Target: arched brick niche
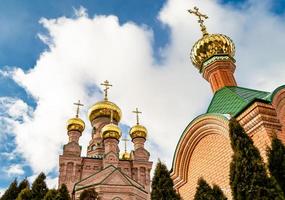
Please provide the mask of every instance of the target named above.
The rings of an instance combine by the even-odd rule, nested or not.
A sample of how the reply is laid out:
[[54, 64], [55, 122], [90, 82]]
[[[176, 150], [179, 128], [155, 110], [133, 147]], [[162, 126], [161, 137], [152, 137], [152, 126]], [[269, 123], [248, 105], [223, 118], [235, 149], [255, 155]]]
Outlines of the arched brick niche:
[[228, 134], [228, 121], [223, 115], [206, 114], [200, 116], [192, 121], [187, 127], [182, 135], [178, 144], [176, 150], [173, 162], [172, 176], [176, 189], [184, 199], [192, 199], [196, 191], [197, 182], [200, 176], [202, 177], [211, 184], [216, 184], [220, 186], [228, 197], [231, 198], [229, 183], [229, 167], [231, 159], [232, 151]]
[[276, 110], [278, 118], [279, 119], [281, 124], [282, 124], [282, 133], [279, 137], [283, 142], [285, 145], [285, 85], [282, 86], [278, 88], [273, 92], [272, 99], [272, 104]]

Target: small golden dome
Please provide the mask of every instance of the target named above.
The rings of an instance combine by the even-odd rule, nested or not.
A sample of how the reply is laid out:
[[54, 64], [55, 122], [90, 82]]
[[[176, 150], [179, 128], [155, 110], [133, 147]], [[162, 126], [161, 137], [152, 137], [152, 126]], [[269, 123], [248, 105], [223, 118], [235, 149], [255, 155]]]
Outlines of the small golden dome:
[[88, 114], [90, 122], [91, 122], [95, 119], [99, 117], [106, 117], [110, 118], [111, 114], [111, 110], [113, 113], [113, 119], [114, 119], [118, 122], [120, 121], [122, 114], [120, 109], [117, 105], [112, 102], [105, 100], [98, 102], [92, 106], [89, 110]]
[[115, 124], [112, 123], [108, 124], [102, 128], [101, 132], [101, 136], [103, 139], [110, 138], [114, 138], [118, 140], [119, 140], [121, 136], [121, 132], [120, 128]]
[[131, 158], [131, 154], [127, 152], [125, 152], [121, 155], [121, 159], [124, 160], [130, 160]]
[[220, 34], [205, 34], [204, 36], [195, 43], [191, 51], [190, 57], [191, 57], [192, 62], [200, 71], [201, 72], [203, 67], [203, 63], [207, 60], [216, 55], [227, 55], [231, 57], [234, 57], [235, 53], [235, 46], [233, 42], [228, 36]]
[[67, 125], [67, 130], [70, 131], [78, 131], [82, 133], [83, 132], [85, 128], [85, 124], [84, 121], [79, 118], [72, 118], [68, 120]]
[[139, 124], [138, 124], [134, 126], [130, 129], [129, 133], [132, 139], [139, 137], [141, 137], [146, 139], [147, 135], [147, 129], [143, 126]]

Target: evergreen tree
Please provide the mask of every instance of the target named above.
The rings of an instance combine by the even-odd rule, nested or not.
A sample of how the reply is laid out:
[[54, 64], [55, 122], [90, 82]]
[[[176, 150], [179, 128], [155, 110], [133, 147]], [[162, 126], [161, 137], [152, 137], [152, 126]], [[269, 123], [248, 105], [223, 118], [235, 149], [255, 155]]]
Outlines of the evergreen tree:
[[33, 183], [32, 186], [31, 190], [32, 196], [32, 200], [42, 200], [48, 191], [48, 189], [45, 181], [46, 177], [44, 173], [40, 173]]
[[16, 199], [19, 193], [19, 190], [17, 186], [18, 182], [17, 184], [17, 179], [13, 179], [15, 180], [9, 185], [9, 187], [2, 196], [1, 199], [2, 200], [12, 200]]
[[195, 192], [194, 200], [214, 200], [212, 188], [208, 184], [203, 178], [200, 178], [198, 181], [198, 185], [196, 189], [196, 194]]
[[215, 198], [215, 199], [220, 200], [227, 200], [226, 196], [224, 194], [219, 186], [215, 185], [213, 185], [213, 194]]
[[83, 200], [94, 200], [98, 199], [98, 195], [96, 191], [93, 189], [86, 189], [88, 190], [84, 190], [80, 195], [80, 198], [78, 199]]
[[225, 200], [227, 199], [220, 188], [216, 185], [213, 186], [213, 188], [202, 178], [201, 177], [198, 181], [197, 189], [194, 198], [194, 200]]
[[249, 200], [266, 199], [283, 200], [285, 199], [282, 191], [275, 181], [267, 175], [266, 169], [258, 149], [254, 146], [253, 142], [238, 122], [233, 118], [229, 122], [231, 145], [234, 153], [232, 159], [230, 170], [230, 183], [234, 200]]
[[20, 182], [18, 188], [20, 193], [23, 189], [30, 188], [30, 186], [28, 181], [26, 178], [24, 179]]
[[58, 194], [57, 194], [55, 199], [58, 200], [69, 200], [70, 198], [68, 190], [65, 184], [62, 184], [59, 190], [58, 189]]
[[283, 191], [284, 195], [285, 193], [285, 147], [283, 143], [276, 137], [275, 136], [272, 140], [272, 145], [270, 150], [269, 148], [267, 153], [268, 157], [268, 167], [271, 174], [276, 180]]
[[152, 185], [151, 198], [153, 200], [179, 200], [181, 199], [179, 195], [176, 192], [173, 187], [173, 181], [170, 177], [170, 174], [165, 164], [163, 164], [159, 159], [159, 161], [156, 166], [156, 167], [152, 181]]
[[29, 200], [33, 197], [32, 196], [30, 189], [27, 187], [23, 189], [22, 189], [17, 198], [15, 199], [18, 200]]
[[46, 194], [44, 198], [44, 200], [55, 200], [58, 193], [59, 192], [55, 189], [50, 189], [52, 190], [49, 190]]

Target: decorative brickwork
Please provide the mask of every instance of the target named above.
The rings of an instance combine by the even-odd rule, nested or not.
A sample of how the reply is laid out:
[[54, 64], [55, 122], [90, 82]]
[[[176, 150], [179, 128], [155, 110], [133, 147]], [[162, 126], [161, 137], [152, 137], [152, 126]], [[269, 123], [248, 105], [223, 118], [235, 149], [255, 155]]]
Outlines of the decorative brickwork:
[[184, 199], [193, 199], [196, 191], [197, 181], [202, 176], [207, 182], [211, 184], [215, 184], [219, 185], [227, 197], [231, 197], [231, 191], [229, 185], [229, 161], [231, 158], [232, 152], [230, 144], [228, 139], [223, 136], [219, 134], [210, 134], [201, 139], [196, 146], [192, 154], [189, 165], [188, 170], [188, 174], [187, 179], [196, 181], [189, 181], [185, 184], [178, 190]]
[[[232, 150], [230, 145], [230, 141], [228, 137], [228, 119], [220, 114], [209, 113], [200, 116], [193, 120], [187, 127], [181, 137], [177, 146], [173, 162], [172, 174], [171, 175], [174, 181], [175, 187], [184, 200], [193, 199], [199, 177], [203, 177], [209, 184], [216, 184], [220, 186], [229, 199], [232, 199], [229, 184], [229, 167], [231, 160]], [[238, 116], [237, 119], [249, 135], [253, 140], [254, 144], [259, 150], [265, 162], [267, 161], [266, 151], [267, 147], [271, 145], [271, 137], [275, 134], [284, 141], [285, 97], [285, 89], [278, 92], [274, 97], [272, 105], [267, 102], [263, 102], [255, 101], [241, 112]]]
[[[88, 188], [94, 188], [99, 195], [101, 200], [111, 200], [115, 199], [132, 200], [150, 200], [150, 173], [152, 168], [152, 164], [149, 160], [150, 155], [144, 146], [146, 139], [141, 137], [133, 138], [134, 150], [129, 153], [130, 157], [120, 158], [120, 151], [118, 146], [120, 134], [119, 132], [114, 133], [113, 131], [120, 130], [117, 124], [119, 123], [116, 121], [110, 125], [110, 119], [104, 116], [92, 120], [91, 124], [93, 128], [92, 131], [92, 136], [87, 151], [87, 157], [81, 157], [81, 147], [79, 144], [79, 138], [82, 134], [83, 128], [74, 130], [69, 128], [68, 131], [69, 140], [68, 144], [64, 145], [63, 154], [59, 156], [59, 186], [64, 183], [66, 184], [72, 198], [74, 200], [79, 198], [81, 192]], [[108, 127], [116, 127], [103, 136], [102, 129]], [[78, 123], [76, 120], [71, 123]], [[113, 137], [115, 135], [119, 137]]]
[[174, 181], [175, 187], [184, 199], [192, 199], [196, 191], [196, 189], [198, 178], [202, 176], [207, 182], [212, 184], [214, 183], [219, 185], [224, 191], [227, 196], [231, 197], [228, 191], [229, 179], [229, 162], [232, 152], [228, 135], [228, 121], [223, 115], [211, 115], [203, 115], [197, 118], [190, 123], [182, 135], [176, 150], [173, 165], [173, 170], [171, 175]]
[[261, 155], [266, 162], [267, 159], [266, 154], [266, 150], [271, 144], [271, 137], [275, 134], [280, 135], [281, 133], [281, 125], [279, 120], [275, 109], [272, 105], [264, 103], [259, 102], [255, 102], [250, 106], [242, 113], [239, 115], [237, 119], [244, 128], [245, 130], [253, 140], [255, 145], [260, 151]]
[[201, 29], [203, 33], [203, 37], [196, 42], [191, 51], [191, 58], [192, 62], [200, 71], [205, 79], [210, 83], [214, 96], [209, 106], [206, 114], [201, 115], [192, 121], [186, 128], [178, 142], [174, 156], [171, 176], [174, 182], [174, 186], [184, 200], [188, 200], [193, 199], [196, 189], [198, 178], [203, 177], [209, 184], [216, 184], [220, 186], [229, 199], [232, 199], [229, 183], [229, 168], [231, 160], [232, 151], [230, 143], [228, 121], [229, 117], [235, 117], [252, 139], [255, 145], [259, 150], [265, 162], [267, 161], [266, 150], [270, 145], [272, 136], [276, 135], [285, 143], [285, 85], [281, 86], [271, 93], [246, 88], [238, 87], [234, 76], [234, 72], [236, 67], [234, 58], [235, 52], [235, 46], [232, 40], [227, 36], [219, 34], [208, 34], [203, 23], [207, 16], [200, 13], [198, 8], [194, 6], [194, 10], [189, 10], [189, 12], [198, 16]]

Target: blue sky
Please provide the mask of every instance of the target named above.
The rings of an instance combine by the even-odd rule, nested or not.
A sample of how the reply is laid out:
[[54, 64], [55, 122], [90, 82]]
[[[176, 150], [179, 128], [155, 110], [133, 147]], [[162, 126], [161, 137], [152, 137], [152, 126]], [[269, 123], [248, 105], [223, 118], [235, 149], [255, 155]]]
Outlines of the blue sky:
[[[171, 52], [168, 47], [175, 43], [172, 34], [176, 29], [171, 26], [172, 21], [168, 23], [163, 22], [159, 17], [161, 11], [167, 2], [163, 0], [95, 0], [91, 1], [87, 0], [59, 0], [40, 1], [18, 0], [0, 0], [0, 70], [7, 72], [15, 68], [22, 69], [24, 73], [29, 73], [29, 70], [34, 69], [42, 53], [51, 51], [49, 44], [43, 42], [37, 35], [40, 34], [48, 36], [51, 31], [38, 22], [41, 18], [54, 19], [64, 16], [69, 19], [75, 21], [79, 17], [75, 15], [75, 10], [81, 7], [85, 7], [90, 18], [96, 15], [114, 15], [118, 17], [119, 24], [122, 25], [131, 21], [145, 34], [152, 33], [149, 43], [152, 49], [150, 53], [152, 57], [150, 63], [156, 63], [153, 65], [163, 65], [168, 60], [167, 53]], [[0, 189], [7, 187], [8, 183], [17, 176], [20, 179], [24, 177], [28, 177], [34, 174], [31, 162], [27, 161], [27, 155], [23, 152], [14, 150], [18, 149], [14, 133], [9, 131], [4, 133], [0, 132], [0, 138], [1, 144], [0, 151], [1, 155], [0, 164]], [[27, 116], [31, 117], [33, 112], [37, 107], [38, 102], [34, 94], [32, 89], [25, 89], [25, 83], [21, 86], [21, 81], [17, 83], [14, 78], [8, 75], [6, 76], [0, 73], [0, 97], [9, 97], [11, 101], [21, 100], [30, 107], [31, 111]], [[252, 1], [243, 0], [239, 1], [225, 0], [221, 0], [216, 4], [224, 8], [227, 7], [233, 12], [241, 12], [245, 11], [248, 15], [247, 9]], [[285, 4], [285, 0], [279, 0], [268, 3], [269, 7], [262, 11], [266, 11], [266, 16], [274, 18], [284, 18]], [[5, 108], [6, 101], [2, 101], [0, 105], [0, 117], [11, 118], [15, 119]], [[18, 164], [22, 165], [19, 170], [14, 174], [6, 173], [10, 166]], [[189, 17], [187, 20], [197, 28], [196, 19]], [[56, 177], [57, 173], [55, 169], [48, 172], [51, 178]], [[169, 83], [167, 92], [176, 95], [175, 91]], [[6, 127], [8, 122], [1, 118], [0, 127]], [[201, 112], [198, 108], [204, 106], [198, 106], [197, 110], [193, 111], [194, 114]], [[185, 10], [193, 6], [189, 0], [189, 7], [185, 7]], [[188, 43], [189, 52], [193, 43]], [[16, 119], [20, 124], [22, 119], [16, 117]], [[246, 83], [246, 80], [241, 79], [241, 83]], [[191, 42], [198, 38], [192, 37]], [[202, 80], [197, 73], [195, 76]], [[152, 141], [153, 145], [158, 142]], [[209, 95], [205, 93], [202, 97]], [[242, 43], [237, 43], [242, 47]], [[266, 89], [271, 87], [264, 86]], [[186, 54], [181, 57], [187, 57]], [[12, 158], [7, 155], [13, 155]], [[157, 146], [157, 149], [162, 148]]]
[[[158, 0], [154, 2], [149, 0], [144, 1], [122, 0], [100, 1], [102, 0], [88, 1], [66, 0], [60, 1], [54, 0], [42, 2], [43, 1], [13, 0], [1, 0], [0, 3], [0, 33], [0, 68], [5, 69], [16, 66], [21, 68], [26, 71], [33, 68], [41, 52], [48, 47], [38, 38], [37, 34], [47, 32], [38, 22], [42, 17], [49, 18], [56, 18], [61, 16], [74, 17], [74, 10], [82, 6], [88, 9], [88, 15], [114, 15], [119, 16], [120, 23], [124, 23], [127, 21], [132, 21], [139, 24], [144, 24], [151, 27], [155, 33], [154, 45], [157, 49], [166, 44], [168, 40], [168, 32], [167, 27], [161, 25], [156, 16], [163, 5], [164, 0]], [[29, 95], [11, 79], [6, 77], [0, 76], [0, 96], [6, 96], [19, 98], [23, 100], [33, 107], [35, 107], [36, 103], [33, 98]], [[3, 141], [5, 145], [0, 147], [0, 152], [11, 152], [15, 148], [14, 137], [10, 135]], [[14, 159], [10, 160], [2, 156], [0, 161], [0, 165], [2, 169], [12, 164], [24, 162], [19, 154]], [[3, 171], [0, 171], [1, 175], [0, 188], [5, 188], [10, 181], [17, 176], [13, 177], [4, 175]], [[25, 173], [19, 176], [19, 179], [33, 174], [29, 166], [24, 166]]]

